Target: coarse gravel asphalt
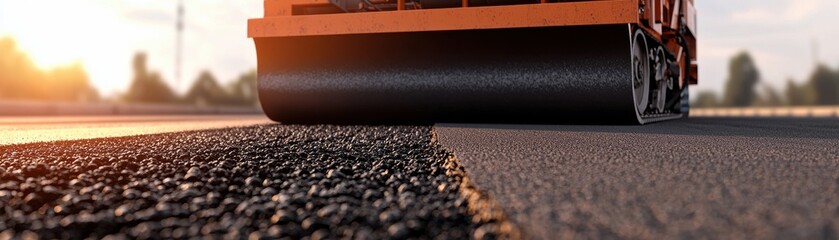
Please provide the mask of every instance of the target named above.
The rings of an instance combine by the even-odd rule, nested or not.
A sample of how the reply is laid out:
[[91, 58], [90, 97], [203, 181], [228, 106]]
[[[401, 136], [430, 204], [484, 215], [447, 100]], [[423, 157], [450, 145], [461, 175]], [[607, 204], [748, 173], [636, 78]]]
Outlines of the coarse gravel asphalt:
[[124, 137], [0, 146], [0, 240], [11, 237], [140, 239], [157, 238], [186, 238], [203, 236], [233, 238], [384, 239], [388, 238], [447, 239], [476, 238], [481, 239], [516, 238], [518, 233], [491, 199], [474, 188], [455, 158], [435, 141], [431, 127], [302, 126], [270, 124], [248, 127]]

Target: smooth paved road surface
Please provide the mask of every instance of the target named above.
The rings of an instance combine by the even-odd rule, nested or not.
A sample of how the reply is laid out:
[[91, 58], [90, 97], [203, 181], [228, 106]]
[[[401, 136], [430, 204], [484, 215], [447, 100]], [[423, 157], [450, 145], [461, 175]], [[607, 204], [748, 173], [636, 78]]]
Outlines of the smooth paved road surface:
[[436, 134], [443, 145], [453, 150], [478, 188], [487, 191], [502, 207], [513, 222], [520, 226], [524, 235], [535, 239], [580, 238], [612, 239], [616, 238], [671, 239], [693, 238], [728, 239], [837, 239], [839, 229], [839, 120], [832, 118], [815, 119], [727, 118], [692, 118], [683, 120], [639, 126], [524, 126], [443, 124], [435, 127]]
[[233, 127], [272, 123], [263, 115], [252, 115], [163, 115], [141, 116], [81, 116], [59, 117], [0, 117], [0, 145], [19, 144], [39, 142], [88, 139], [110, 137], [130, 136], [148, 134]]

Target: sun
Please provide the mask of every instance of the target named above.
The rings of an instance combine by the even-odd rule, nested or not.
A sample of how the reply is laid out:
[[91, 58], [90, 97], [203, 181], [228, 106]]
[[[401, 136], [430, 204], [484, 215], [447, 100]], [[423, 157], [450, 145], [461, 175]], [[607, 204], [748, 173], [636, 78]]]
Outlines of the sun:
[[114, 29], [120, 29], [114, 19], [119, 17], [117, 13], [109, 13], [103, 6], [92, 1], [30, 0], [25, 1], [5, 1], [2, 5], [3, 23], [0, 35], [8, 35], [15, 39], [19, 48], [30, 56], [36, 65], [43, 69], [49, 69], [57, 66], [80, 63], [84, 66], [94, 86], [101, 92], [113, 91], [125, 85], [127, 80], [121, 79], [114, 79], [121, 75], [126, 79], [125, 72], [128, 67], [125, 58], [119, 50], [124, 47], [117, 41], [113, 41], [114, 37], [124, 33]]

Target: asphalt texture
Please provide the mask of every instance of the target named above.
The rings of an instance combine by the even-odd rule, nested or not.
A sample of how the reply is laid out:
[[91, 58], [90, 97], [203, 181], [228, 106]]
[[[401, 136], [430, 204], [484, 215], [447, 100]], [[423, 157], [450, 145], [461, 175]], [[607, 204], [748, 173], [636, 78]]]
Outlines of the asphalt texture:
[[463, 125], [439, 125], [434, 128], [441, 143], [453, 151], [479, 189], [484, 190], [497, 202], [526, 238], [541, 239], [575, 238], [590, 239], [837, 239], [839, 229], [839, 121], [835, 118], [810, 119], [802, 118], [690, 118], [641, 126], [573, 125], [555, 126]]
[[79, 239], [84, 238], [133, 239], [198, 237], [268, 239], [272, 238], [313, 239], [405, 239], [517, 238], [517, 230], [487, 196], [476, 190], [455, 158], [435, 140], [430, 127], [297, 126], [272, 124], [238, 128], [0, 146], [0, 239], [29, 237]]

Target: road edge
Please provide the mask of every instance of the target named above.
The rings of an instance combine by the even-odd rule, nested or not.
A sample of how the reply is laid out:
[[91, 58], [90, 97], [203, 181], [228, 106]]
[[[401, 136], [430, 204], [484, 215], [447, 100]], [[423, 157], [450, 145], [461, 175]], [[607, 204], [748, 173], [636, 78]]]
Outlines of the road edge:
[[[447, 154], [444, 164], [444, 168], [448, 177], [455, 178], [459, 184], [457, 190], [460, 196], [467, 200], [467, 205], [468, 213], [473, 217], [472, 222], [482, 222], [493, 223], [481, 227], [475, 230], [476, 232], [472, 234], [473, 239], [484, 239], [483, 234], [477, 232], [479, 231], [499, 233], [499, 239], [523, 239], [523, 235], [520, 227], [514, 224], [496, 201], [492, 199], [489, 193], [481, 190], [475, 185], [453, 151], [442, 144], [439, 140], [436, 128], [432, 126], [431, 131], [431, 144], [440, 148]], [[491, 229], [481, 229], [486, 227]]]

